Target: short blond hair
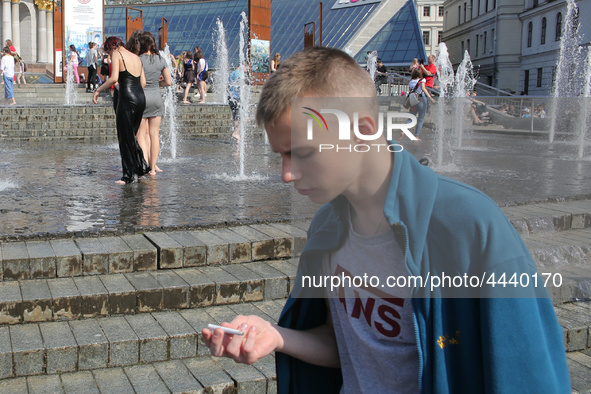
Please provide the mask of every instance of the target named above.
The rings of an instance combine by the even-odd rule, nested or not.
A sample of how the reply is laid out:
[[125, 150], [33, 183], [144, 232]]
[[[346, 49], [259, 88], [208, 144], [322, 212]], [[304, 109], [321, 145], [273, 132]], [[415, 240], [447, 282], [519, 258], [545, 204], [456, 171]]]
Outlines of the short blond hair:
[[322, 47], [311, 47], [293, 55], [281, 63], [281, 67], [268, 78], [261, 92], [256, 114], [256, 120], [258, 125], [272, 124], [286, 111], [290, 108], [292, 98], [305, 96], [322, 97], [376, 97], [375, 87], [368, 73], [348, 54], [338, 49]]

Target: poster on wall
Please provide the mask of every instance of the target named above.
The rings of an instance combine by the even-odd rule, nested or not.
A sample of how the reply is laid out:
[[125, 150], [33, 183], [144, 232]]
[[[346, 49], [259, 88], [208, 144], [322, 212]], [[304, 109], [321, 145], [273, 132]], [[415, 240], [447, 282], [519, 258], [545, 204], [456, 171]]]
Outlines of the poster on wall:
[[82, 62], [79, 66], [86, 66], [85, 57], [88, 51], [88, 42], [95, 42], [100, 46], [103, 42], [103, 0], [63, 0], [64, 20], [64, 46], [67, 62], [70, 57], [70, 45], [74, 45]]
[[251, 71], [255, 73], [269, 73], [270, 48], [270, 41], [267, 40], [251, 39]]

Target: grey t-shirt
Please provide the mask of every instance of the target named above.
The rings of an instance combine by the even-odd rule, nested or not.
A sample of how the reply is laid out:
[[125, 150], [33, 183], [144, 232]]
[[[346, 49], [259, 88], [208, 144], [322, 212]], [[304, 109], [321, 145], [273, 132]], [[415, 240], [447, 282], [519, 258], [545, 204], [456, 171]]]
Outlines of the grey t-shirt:
[[144, 70], [146, 81], [146, 85], [145, 89], [159, 89], [159, 81], [162, 70], [167, 67], [166, 62], [161, 56], [155, 55], [142, 54], [140, 57]]
[[351, 224], [348, 237], [341, 249], [324, 258], [324, 267], [329, 275], [348, 276], [378, 276], [381, 284], [376, 288], [348, 288], [336, 291], [328, 299], [336, 337], [343, 377], [342, 393], [380, 393], [384, 392], [407, 393], [418, 393], [419, 361], [413, 319], [409, 288], [394, 288], [382, 287], [389, 275], [408, 275], [404, 262], [403, 250], [399, 245], [392, 230], [375, 236], [362, 236], [354, 232]]

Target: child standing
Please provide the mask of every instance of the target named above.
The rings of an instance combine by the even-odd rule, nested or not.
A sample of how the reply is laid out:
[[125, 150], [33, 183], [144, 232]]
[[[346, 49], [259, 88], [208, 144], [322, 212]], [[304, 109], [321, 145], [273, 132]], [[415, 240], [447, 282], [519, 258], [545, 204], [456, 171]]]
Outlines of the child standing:
[[14, 97], [13, 90], [13, 81], [15, 73], [15, 64], [14, 59], [8, 46], [3, 49], [3, 55], [0, 64], [0, 68], [3, 74], [3, 77], [5, 89], [5, 99], [12, 105], [16, 104]]

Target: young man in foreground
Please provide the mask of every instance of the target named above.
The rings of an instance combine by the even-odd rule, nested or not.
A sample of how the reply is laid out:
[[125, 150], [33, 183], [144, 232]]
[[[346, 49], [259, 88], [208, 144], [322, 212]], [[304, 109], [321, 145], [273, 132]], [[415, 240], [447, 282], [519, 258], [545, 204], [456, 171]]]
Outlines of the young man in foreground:
[[[212, 355], [230, 357], [239, 362], [250, 364], [275, 351], [279, 392], [453, 392], [545, 392], [550, 393], [571, 392], [561, 331], [545, 289], [524, 288], [509, 290], [483, 287], [458, 291], [438, 286], [390, 286], [324, 286], [321, 298], [304, 279], [311, 277], [351, 278], [367, 274], [385, 284], [387, 277], [441, 278], [450, 275], [479, 278], [481, 273], [532, 275], [536, 272], [531, 256], [510, 222], [491, 199], [473, 188], [434, 173], [383, 136], [392, 122], [380, 122], [373, 80], [352, 58], [339, 50], [313, 47], [291, 56], [266, 82], [257, 108], [257, 122], [264, 125], [272, 148], [282, 156], [282, 178], [315, 203], [323, 204], [311, 223], [293, 291], [276, 326], [256, 316], [239, 316], [224, 326], [245, 331], [244, 336], [225, 333], [221, 328], [201, 331]], [[349, 122], [338, 122], [344, 113], [349, 114]], [[346, 147], [337, 152], [336, 146]]]

